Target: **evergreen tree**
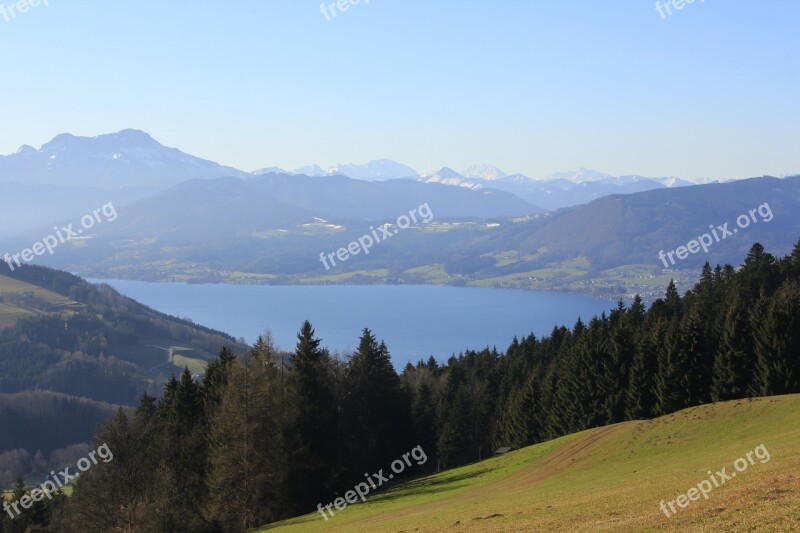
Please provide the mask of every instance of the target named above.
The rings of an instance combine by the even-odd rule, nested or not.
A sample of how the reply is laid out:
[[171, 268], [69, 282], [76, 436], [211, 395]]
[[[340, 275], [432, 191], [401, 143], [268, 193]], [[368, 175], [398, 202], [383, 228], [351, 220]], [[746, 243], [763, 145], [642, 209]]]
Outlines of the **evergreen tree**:
[[630, 370], [630, 377], [625, 395], [625, 419], [630, 420], [637, 420], [653, 416], [656, 409], [655, 387], [658, 370], [657, 352], [653, 338], [649, 335], [650, 325], [644, 322], [644, 308], [638, 295], [630, 309], [631, 323], [636, 330], [637, 339]]
[[766, 314], [761, 318], [756, 320], [754, 339], [756, 358], [756, 373], [752, 388], [752, 393], [761, 396], [792, 393], [800, 391], [800, 284], [790, 281], [786, 281], [766, 306]]
[[538, 442], [542, 440], [542, 428], [540, 406], [540, 396], [534, 374], [523, 387], [513, 393], [509, 401], [502, 419], [499, 434], [495, 447], [508, 446], [514, 448], [520, 448]]
[[712, 389], [712, 400], [716, 402], [741, 398], [745, 397], [754, 371], [755, 359], [750, 321], [747, 311], [742, 306], [740, 302], [734, 300], [726, 313], [722, 334], [713, 368]]
[[207, 499], [207, 488], [205, 481], [207, 466], [207, 427], [200, 388], [194, 381], [189, 370], [185, 368], [176, 387], [171, 381], [159, 407], [162, 417], [163, 431], [162, 435], [163, 457], [161, 482], [165, 485], [164, 492], [166, 496], [158, 516], [160, 527], [169, 528], [201, 528], [205, 522], [202, 511]]
[[682, 365], [685, 361], [681, 358], [677, 346], [677, 329], [675, 320], [669, 321], [660, 319], [655, 323], [651, 339], [655, 351], [658, 370], [656, 376], [656, 387], [655, 391], [656, 403], [654, 414], [659, 415], [671, 413], [686, 405], [685, 399], [681, 394], [680, 380], [689, 371]]
[[349, 461], [351, 473], [357, 475], [393, 460], [409, 446], [410, 420], [410, 407], [401, 388], [401, 382], [394, 369], [386, 346], [383, 342], [379, 344], [370, 329], [364, 329], [358, 348], [350, 361], [346, 382], [347, 397], [343, 400], [342, 415], [342, 433], [345, 437], [344, 444]]
[[210, 514], [215, 517], [221, 529], [227, 532], [245, 531], [285, 515], [285, 500], [283, 492], [288, 468], [284, 444], [285, 410], [281, 402], [281, 382], [275, 365], [263, 365], [254, 349], [253, 355], [236, 361], [232, 366], [219, 408], [212, 420], [210, 438], [211, 446], [209, 464]]
[[289, 480], [289, 501], [294, 503], [296, 511], [310, 511], [318, 503], [335, 492], [336, 478], [341, 474], [337, 470], [338, 459], [337, 455], [338, 443], [337, 427], [338, 409], [332, 381], [330, 358], [328, 352], [320, 347], [321, 340], [316, 338], [314, 329], [309, 321], [305, 321], [300, 330], [296, 350], [291, 359], [287, 382], [291, 391], [287, 406], [291, 412], [288, 437], [291, 453], [288, 461], [290, 465]]
[[678, 333], [677, 360], [677, 368], [679, 373], [680, 400], [677, 407], [692, 406], [707, 403], [710, 399], [711, 377], [713, 362], [713, 357], [706, 348], [700, 317], [694, 312], [689, 312], [682, 321]]
[[[429, 383], [424, 382], [420, 384], [418, 392], [414, 396], [412, 406], [412, 421], [416, 441], [429, 455], [433, 455], [437, 447], [438, 421], [436, 414], [433, 391]], [[435, 464], [431, 463], [425, 466], [430, 469]]]
[[203, 381], [201, 387], [201, 393], [203, 400], [204, 408], [209, 414], [221, 403], [222, 397], [222, 393], [225, 388], [234, 362], [236, 358], [227, 347], [223, 347], [220, 352], [219, 356], [210, 361], [207, 365]]
[[615, 423], [625, 419], [626, 390], [628, 389], [630, 367], [636, 350], [633, 334], [623, 302], [619, 301], [617, 309], [611, 312], [609, 323], [610, 329], [607, 346], [607, 354], [602, 362], [602, 372], [599, 387], [599, 392], [604, 398], [604, 415], [608, 423]]

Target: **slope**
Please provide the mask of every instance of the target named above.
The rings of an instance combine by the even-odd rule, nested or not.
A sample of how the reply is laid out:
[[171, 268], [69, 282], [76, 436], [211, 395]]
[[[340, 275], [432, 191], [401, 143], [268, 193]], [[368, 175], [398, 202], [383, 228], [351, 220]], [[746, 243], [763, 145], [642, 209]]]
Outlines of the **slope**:
[[156, 392], [172, 373], [179, 373], [185, 364], [197, 371], [225, 345], [235, 350], [244, 349], [236, 340], [226, 334], [157, 312], [117, 293], [108, 286], [94, 286], [73, 275], [40, 267], [27, 266], [11, 272], [6, 263], [0, 263], [0, 393], [14, 393], [29, 390], [47, 390], [114, 404], [135, 405], [143, 392]]
[[[655, 420], [629, 422], [583, 432], [515, 451], [500, 457], [399, 485], [369, 498], [368, 503], [352, 505], [326, 522], [316, 513], [274, 525], [261, 531], [487, 531], [643, 531], [668, 530], [717, 531], [800, 531], [800, 450], [796, 447], [800, 434], [800, 395], [734, 401], [691, 408]], [[708, 494], [708, 500], [689, 501], [688, 507], [668, 519], [659, 507], [659, 502], [673, 500], [724, 467], [734, 473], [734, 461], [763, 444], [768, 452], [742, 472]]]

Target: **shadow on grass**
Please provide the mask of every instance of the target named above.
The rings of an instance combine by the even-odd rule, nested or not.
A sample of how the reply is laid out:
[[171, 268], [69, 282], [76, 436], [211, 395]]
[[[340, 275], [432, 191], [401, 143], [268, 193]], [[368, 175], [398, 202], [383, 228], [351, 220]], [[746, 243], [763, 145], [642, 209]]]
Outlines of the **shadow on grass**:
[[408, 481], [397, 487], [390, 487], [385, 491], [379, 492], [375, 501], [387, 501], [392, 502], [399, 499], [411, 496], [428, 495], [452, 491], [471, 484], [466, 482], [478, 479], [486, 474], [490, 473], [491, 469], [484, 469], [467, 473], [443, 475], [424, 477]]
[[[348, 507], [359, 506], [372, 503], [391, 503], [409, 497], [437, 494], [457, 490], [472, 483], [466, 483], [477, 479], [491, 472], [490, 468], [477, 471], [459, 474], [439, 475], [434, 474], [405, 482], [394, 487], [390, 486], [372, 493], [367, 497], [367, 501], [348, 505]], [[335, 516], [327, 522], [318, 514], [308, 514], [265, 526], [256, 531], [266, 531], [288, 526], [299, 526], [315, 523], [320, 526], [326, 525], [335, 526]], [[347, 509], [337, 512], [344, 513]], [[332, 499], [341, 496], [337, 494]]]

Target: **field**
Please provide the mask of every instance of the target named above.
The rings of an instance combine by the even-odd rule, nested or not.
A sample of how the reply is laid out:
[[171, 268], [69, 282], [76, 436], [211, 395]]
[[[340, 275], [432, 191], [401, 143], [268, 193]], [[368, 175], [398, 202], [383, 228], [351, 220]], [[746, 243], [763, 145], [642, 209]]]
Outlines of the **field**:
[[62, 312], [76, 310], [83, 306], [61, 295], [34, 285], [19, 281], [0, 275], [0, 328], [12, 325], [18, 320], [22, 318], [53, 312]]
[[[54, 313], [69, 313], [81, 310], [83, 305], [58, 294], [40, 287], [0, 275], [0, 328], [12, 325], [21, 318]], [[200, 374], [204, 372], [206, 362], [216, 355], [195, 348], [176, 346], [172, 346], [170, 339], [152, 338], [143, 338], [139, 345], [120, 346], [115, 354], [125, 360], [133, 361], [150, 369], [153, 375], [166, 379], [172, 374], [179, 374], [187, 365], [193, 374]]]
[[[589, 430], [440, 474], [413, 480], [369, 497], [367, 503], [348, 506], [326, 522], [317, 512], [259, 530], [272, 532], [331, 531], [367, 531], [374, 532], [485, 531], [490, 532], [549, 531], [800, 531], [800, 395], [794, 395], [712, 404], [686, 410], [651, 421], [635, 421]], [[661, 501], [669, 502], [725, 467], [730, 475], [735, 461], [763, 444], [767, 451], [737, 475], [688, 506], [669, 518], [658, 508]]]

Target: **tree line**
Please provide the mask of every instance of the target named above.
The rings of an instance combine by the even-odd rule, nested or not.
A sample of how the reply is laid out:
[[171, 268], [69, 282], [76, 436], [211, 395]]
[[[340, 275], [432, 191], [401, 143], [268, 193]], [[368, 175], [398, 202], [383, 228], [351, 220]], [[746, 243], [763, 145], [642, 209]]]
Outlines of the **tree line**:
[[188, 371], [167, 383], [160, 400], [145, 394], [134, 413], [118, 412], [101, 430], [96, 441], [107, 443], [116, 458], [85, 473], [71, 497], [50, 502], [40, 512], [2, 523], [1, 533], [21, 531], [30, 524], [42, 531], [165, 531], [234, 532], [315, 510], [317, 503], [329, 502], [372, 471], [386, 466], [412, 446], [421, 445], [429, 457], [426, 469], [449, 468], [486, 458], [501, 446], [521, 447], [593, 427], [629, 420], [651, 418], [709, 402], [800, 392], [800, 241], [789, 256], [778, 259], [754, 244], [740, 268], [705, 265], [697, 285], [681, 297], [673, 284], [648, 309], [638, 297], [586, 322], [579, 319], [572, 328], [556, 327], [548, 336], [514, 339], [506, 351], [467, 351], [441, 365], [433, 358], [395, 372], [387, 346], [365, 328], [356, 351], [346, 359], [332, 357], [307, 321], [302, 325], [294, 353], [280, 354], [268, 337], [259, 339], [246, 353], [234, 354], [226, 348], [210, 363], [202, 382], [194, 381]]

